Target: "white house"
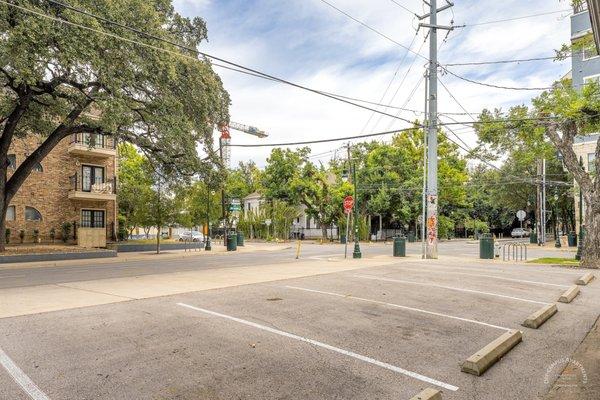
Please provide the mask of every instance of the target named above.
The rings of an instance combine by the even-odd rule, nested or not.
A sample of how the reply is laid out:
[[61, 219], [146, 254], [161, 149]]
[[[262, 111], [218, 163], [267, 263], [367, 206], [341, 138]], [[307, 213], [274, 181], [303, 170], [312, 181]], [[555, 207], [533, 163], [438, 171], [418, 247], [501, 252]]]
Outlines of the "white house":
[[[306, 206], [300, 205], [298, 208], [300, 212], [299, 216], [293, 220], [290, 232], [294, 238], [315, 239], [323, 238], [323, 233], [320, 225], [312, 218], [306, 214]], [[249, 213], [259, 213], [261, 206], [265, 203], [265, 199], [257, 191], [243, 198], [244, 212], [244, 216], [248, 216]], [[338, 229], [335, 225], [334, 227], [328, 227], [327, 231], [329, 237], [338, 238]]]

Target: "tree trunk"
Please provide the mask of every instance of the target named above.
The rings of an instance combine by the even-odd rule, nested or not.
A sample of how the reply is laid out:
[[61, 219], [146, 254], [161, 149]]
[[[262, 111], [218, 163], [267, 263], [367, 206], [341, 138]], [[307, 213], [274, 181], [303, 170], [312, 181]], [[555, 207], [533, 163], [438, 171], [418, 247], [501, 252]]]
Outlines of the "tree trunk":
[[321, 226], [322, 231], [322, 235], [323, 239], [327, 240], [328, 236], [327, 231], [327, 227], [319, 221], [319, 223]]
[[582, 266], [588, 268], [600, 268], [600, 198], [592, 198], [592, 201], [587, 204], [585, 215], [584, 242], [582, 260]]

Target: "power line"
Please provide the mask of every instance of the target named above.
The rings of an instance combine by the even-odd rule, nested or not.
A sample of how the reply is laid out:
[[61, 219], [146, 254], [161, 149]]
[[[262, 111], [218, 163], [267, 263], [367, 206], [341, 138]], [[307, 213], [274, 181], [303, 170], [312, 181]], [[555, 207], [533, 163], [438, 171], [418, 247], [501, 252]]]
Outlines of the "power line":
[[[349, 101], [335, 95], [311, 88], [268, 74], [259, 71], [195, 49], [190, 48], [171, 41], [107, 19], [53, 0], [46, 0], [52, 3], [65, 7], [69, 9], [111, 24], [131, 31], [150, 38], [170, 44], [184, 50], [199, 54], [209, 59], [219, 61], [229, 65], [227, 69], [239, 72], [243, 69], [247, 75], [249, 75], [285, 84], [351, 105], [407, 122], [412, 124], [413, 121], [359, 104]], [[108, 32], [106, 32], [67, 20], [46, 14], [2, 0], [0, 2], [7, 5], [35, 15], [65, 24], [83, 29], [120, 40], [177, 56], [197, 61], [202, 61], [197, 58], [186, 54], [130, 39]], [[214, 66], [223, 67], [222, 65], [213, 63]]]
[[326, 0], [319, 0], [323, 3], [347, 17], [357, 23], [373, 32], [383, 38], [409, 51], [426, 60], [428, 60], [427, 57], [413, 51], [408, 47], [369, 25], [337, 7]]
[[408, 8], [402, 4], [395, 0], [390, 0], [390, 1], [406, 11], [413, 15], [418, 17], [418, 14], [412, 11]]
[[487, 83], [473, 80], [462, 76], [455, 73], [451, 71], [445, 67], [440, 65], [441, 69], [445, 72], [457, 78], [470, 83], [474, 84], [498, 89], [511, 90], [533, 91], [548, 90], [552, 89], [552, 87], [515, 87], [505, 86]]
[[[398, 94], [400, 90], [404, 84], [418, 57], [414, 57], [408, 69], [407, 69], [393, 95], [388, 103], [390, 106]], [[380, 114], [372, 129], [374, 131], [377, 127], [382, 119], [382, 115]], [[421, 44], [417, 52], [418, 54], [425, 45], [425, 39]], [[409, 101], [405, 101], [401, 107], [401, 108], [406, 107]], [[409, 96], [412, 97], [412, 94]]]
[[485, 25], [512, 21], [530, 18], [561, 13], [566, 12], [572, 12], [572, 9], [565, 9], [561, 10], [540, 13], [527, 15], [516, 17], [504, 19], [485, 21], [477, 23], [469, 24], [465, 24], [458, 26], [459, 28], [468, 27], [480, 26]]
[[372, 137], [380, 136], [404, 132], [415, 128], [414, 126], [410, 128], [405, 128], [397, 130], [358, 135], [354, 136], [350, 136], [337, 138], [316, 140], [296, 142], [278, 143], [249, 144], [230, 144], [227, 146], [234, 147], [279, 147], [312, 144], [326, 143], [340, 141]]
[[552, 60], [557, 60], [556, 54], [555, 56], [540, 57], [532, 58], [521, 59], [505, 60], [483, 61], [468, 62], [454, 63], [449, 63], [443, 64], [444, 67], [461, 66], [471, 66], [484, 65], [497, 64], [520, 63], [537, 61]]
[[[383, 102], [396, 77], [405, 60], [409, 53], [410, 52], [406, 51], [403, 56], [391, 79], [388, 84], [379, 101], [380, 103]], [[376, 113], [371, 113], [363, 128], [361, 132], [364, 133], [364, 132], [375, 114]], [[417, 37], [417, 34], [415, 34], [409, 46], [410, 50], [411, 49]]]

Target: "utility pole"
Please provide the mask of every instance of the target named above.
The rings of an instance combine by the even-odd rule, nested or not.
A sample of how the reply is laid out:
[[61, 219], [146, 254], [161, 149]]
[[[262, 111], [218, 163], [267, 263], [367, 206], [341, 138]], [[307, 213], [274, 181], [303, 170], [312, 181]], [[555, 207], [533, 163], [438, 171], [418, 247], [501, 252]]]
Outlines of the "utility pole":
[[[422, 200], [421, 231], [422, 253], [422, 259], [426, 259], [426, 244], [425, 239], [426, 237], [427, 201], [427, 141], [428, 131], [424, 128], [423, 143], [423, 183]], [[425, 74], [425, 95], [424, 116], [423, 125], [427, 127], [428, 121], [428, 74], [426, 69]]]
[[354, 187], [354, 245], [353, 258], [358, 259], [362, 258], [359, 242], [358, 210], [358, 194], [357, 185], [356, 168], [355, 164], [352, 160], [351, 155], [351, 150], [350, 143], [348, 143], [347, 147], [349, 167], [352, 169], [352, 183]]
[[447, 0], [444, 6], [437, 8], [437, 0], [429, 0], [430, 11], [427, 15], [419, 16], [420, 21], [429, 17], [429, 24], [420, 23], [418, 27], [425, 27], [430, 29], [429, 38], [430, 51], [428, 72], [429, 78], [429, 115], [427, 127], [428, 129], [428, 160], [427, 183], [427, 220], [426, 225], [428, 230], [426, 246], [426, 259], [438, 259], [438, 184], [438, 144], [437, 131], [438, 127], [437, 120], [438, 116], [437, 111], [437, 70], [438, 64], [437, 49], [437, 29], [449, 30], [453, 30], [453, 26], [442, 26], [437, 24], [437, 13], [452, 7], [454, 4]]

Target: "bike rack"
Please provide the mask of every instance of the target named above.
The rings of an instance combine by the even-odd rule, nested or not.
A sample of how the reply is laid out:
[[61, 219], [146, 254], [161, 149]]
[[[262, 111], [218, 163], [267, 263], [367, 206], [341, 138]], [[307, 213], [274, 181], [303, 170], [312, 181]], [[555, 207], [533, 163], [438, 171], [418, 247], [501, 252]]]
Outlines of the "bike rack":
[[505, 243], [502, 247], [503, 257], [503, 261], [510, 261], [512, 256], [513, 261], [527, 261], [527, 254], [528, 248], [527, 243], [521, 242], [511, 242]]

